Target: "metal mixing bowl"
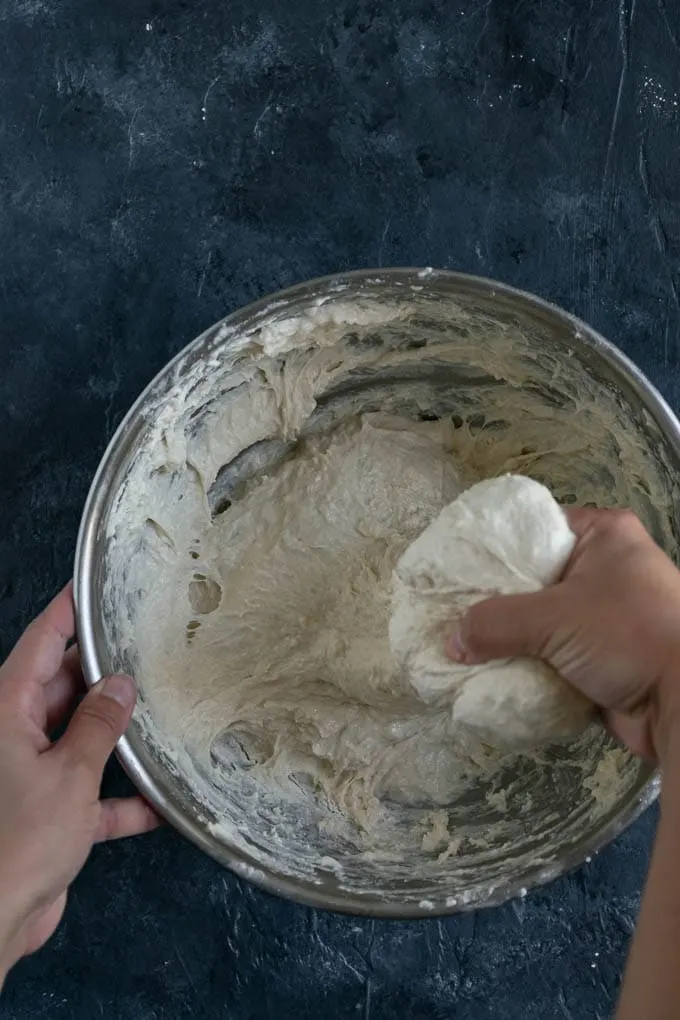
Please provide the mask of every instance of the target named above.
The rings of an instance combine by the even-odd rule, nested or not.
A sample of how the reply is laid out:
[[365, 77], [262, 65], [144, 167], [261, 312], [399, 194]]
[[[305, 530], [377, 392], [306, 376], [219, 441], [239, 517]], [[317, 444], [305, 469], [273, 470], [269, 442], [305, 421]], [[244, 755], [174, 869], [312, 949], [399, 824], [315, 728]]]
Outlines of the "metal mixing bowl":
[[[104, 674], [127, 668], [117, 648], [113, 646], [103, 621], [102, 590], [106, 569], [106, 522], [132, 457], [144, 437], [150, 411], [190, 367], [243, 334], [341, 295], [345, 303], [358, 298], [452, 302], [459, 308], [473, 307], [536, 338], [537, 348], [577, 360], [583, 371], [611, 390], [636, 424], [648, 457], [661, 463], [670, 501], [674, 495], [674, 478], [680, 478], [680, 423], [652, 385], [624, 355], [586, 325], [565, 312], [533, 296], [491, 281], [450, 272], [400, 269], [356, 272], [312, 281], [254, 303], [207, 330], [161, 372], [131, 408], [108, 447], [93, 482], [83, 514], [76, 555], [75, 590], [79, 640], [86, 679], [90, 685]], [[346, 890], [328, 873], [311, 882], [280, 873], [214, 834], [185, 785], [165, 765], [134, 719], [118, 746], [119, 759], [136, 786], [163, 816], [194, 843], [237, 874], [267, 890], [313, 906], [375, 916], [408, 917], [431, 916], [501, 902], [568, 871], [615, 837], [656, 798], [659, 780], [646, 766], [638, 765], [624, 793], [592, 824], [586, 824], [551, 857], [500, 870], [493, 880], [471, 878], [460, 892], [444, 885], [430, 889], [397, 884], [388, 896]], [[675, 555], [675, 525], [660, 539], [671, 555]]]

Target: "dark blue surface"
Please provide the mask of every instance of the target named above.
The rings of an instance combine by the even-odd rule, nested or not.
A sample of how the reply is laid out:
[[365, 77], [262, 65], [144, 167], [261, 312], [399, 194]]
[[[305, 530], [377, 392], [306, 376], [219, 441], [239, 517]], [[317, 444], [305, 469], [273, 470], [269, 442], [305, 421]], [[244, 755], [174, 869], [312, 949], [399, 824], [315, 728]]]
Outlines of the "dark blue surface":
[[[137, 393], [169, 357], [215, 320], [253, 298], [321, 273], [364, 266], [435, 265], [493, 276], [550, 298], [587, 319], [635, 359], [676, 407], [680, 402], [679, 347], [680, 178], [678, 174], [680, 14], [671, 0], [542, 0], [380, 0], [3, 0], [0, 4], [0, 465], [0, 634], [5, 652], [28, 619], [69, 576], [79, 515], [93, 471], [113, 429]], [[188, 1018], [336, 1020], [609, 1018], [649, 852], [654, 819], [650, 814], [582, 871], [512, 905], [473, 916], [410, 924], [356, 921], [301, 909], [246, 888], [170, 831], [96, 850], [73, 888], [65, 921], [50, 945], [12, 973], [0, 1005], [0, 1019], [173, 1020]], [[114, 768], [107, 787], [125, 782]]]

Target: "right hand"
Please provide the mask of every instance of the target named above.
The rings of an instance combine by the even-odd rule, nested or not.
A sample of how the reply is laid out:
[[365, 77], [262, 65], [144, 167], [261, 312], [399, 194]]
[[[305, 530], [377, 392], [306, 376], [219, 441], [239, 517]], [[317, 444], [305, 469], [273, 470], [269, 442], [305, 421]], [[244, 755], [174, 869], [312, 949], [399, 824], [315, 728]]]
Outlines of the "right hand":
[[470, 607], [450, 643], [449, 654], [457, 661], [473, 664], [501, 658], [527, 656], [543, 659], [602, 709], [607, 726], [632, 752], [652, 760], [663, 759], [672, 721], [680, 715], [680, 572], [654, 542], [636, 516], [629, 511], [573, 509], [566, 512], [578, 542], [560, 582], [537, 593], [495, 597]]

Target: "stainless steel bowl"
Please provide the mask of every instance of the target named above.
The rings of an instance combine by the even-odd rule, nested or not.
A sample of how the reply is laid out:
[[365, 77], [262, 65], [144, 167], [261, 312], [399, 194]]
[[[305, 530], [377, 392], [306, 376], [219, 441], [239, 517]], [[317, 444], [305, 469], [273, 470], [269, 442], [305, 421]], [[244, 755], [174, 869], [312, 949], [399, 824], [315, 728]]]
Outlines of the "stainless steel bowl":
[[[403, 269], [349, 273], [309, 282], [257, 302], [210, 328], [166, 366], [134, 404], [114, 436], [96, 473], [85, 507], [78, 540], [75, 569], [75, 593], [79, 640], [87, 683], [92, 684], [101, 676], [127, 667], [117, 648], [113, 647], [103, 620], [102, 591], [106, 570], [106, 523], [136, 448], [143, 442], [151, 408], [158, 408], [175, 383], [193, 366], [245, 334], [254, 335], [274, 320], [279, 321], [339, 297], [346, 304], [355, 300], [413, 301], [432, 306], [471, 309], [530, 338], [539, 359], [544, 355], [579, 364], [579, 371], [596, 380], [602, 392], [612, 392], [636, 432], [671, 507], [676, 494], [676, 479], [680, 477], [680, 425], [671, 410], [642, 373], [617, 349], [578, 319], [534, 296], [491, 281], [450, 272]], [[134, 783], [155, 808], [185, 836], [235, 873], [269, 891], [310, 905], [358, 914], [405, 918], [437, 915], [501, 902], [570, 870], [607, 843], [635, 819], [658, 796], [658, 778], [642, 765], [634, 766], [624, 790], [594, 821], [584, 818], [582, 829], [573, 833], [553, 855], [517, 859], [477, 879], [470, 874], [459, 890], [445, 881], [428, 885], [397, 882], [387, 895], [344, 888], [332, 874], [322, 874], [312, 881], [284, 874], [214, 834], [183, 780], [168, 768], [134, 719], [118, 747], [119, 758]], [[671, 555], [675, 556], [677, 531], [671, 508], [662, 522], [659, 507], [650, 507], [648, 524]]]

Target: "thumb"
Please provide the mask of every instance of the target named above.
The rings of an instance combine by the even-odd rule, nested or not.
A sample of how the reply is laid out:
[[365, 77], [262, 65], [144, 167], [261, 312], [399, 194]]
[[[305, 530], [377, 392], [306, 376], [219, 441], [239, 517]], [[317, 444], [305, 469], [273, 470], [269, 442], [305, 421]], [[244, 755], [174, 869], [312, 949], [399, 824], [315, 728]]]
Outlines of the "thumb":
[[64, 735], [59, 742], [59, 746], [66, 755], [85, 764], [92, 773], [98, 785], [105, 764], [130, 720], [136, 699], [134, 683], [130, 677], [122, 675], [113, 675], [102, 679], [90, 690], [77, 709]]
[[496, 659], [524, 656], [540, 657], [546, 636], [546, 592], [542, 592], [495, 597], [472, 605], [462, 619], [456, 632], [449, 641], [447, 651], [451, 658], [462, 663], [481, 663]]

